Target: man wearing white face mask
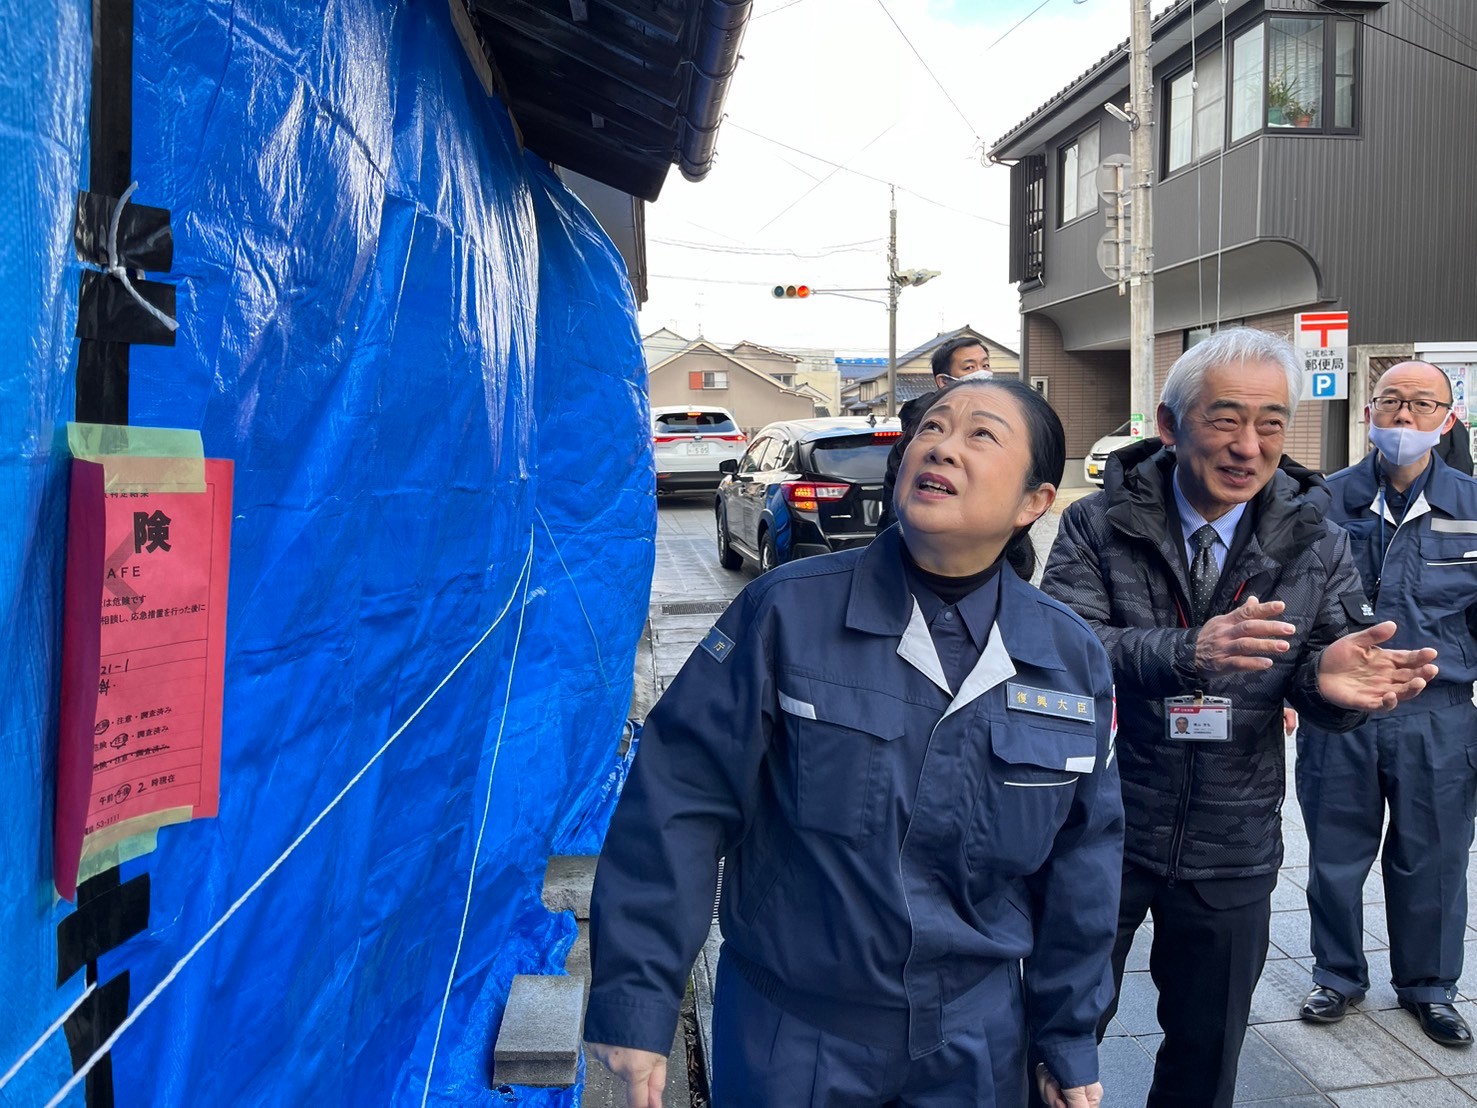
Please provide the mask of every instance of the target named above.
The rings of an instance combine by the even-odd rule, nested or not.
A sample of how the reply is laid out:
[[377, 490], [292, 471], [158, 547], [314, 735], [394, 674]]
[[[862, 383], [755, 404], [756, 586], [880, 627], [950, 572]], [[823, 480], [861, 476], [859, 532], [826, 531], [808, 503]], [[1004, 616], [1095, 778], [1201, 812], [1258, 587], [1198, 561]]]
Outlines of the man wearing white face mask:
[[[954, 338], [940, 345], [931, 355], [930, 362], [936, 388], [940, 390], [958, 380], [986, 380], [992, 377], [988, 350], [978, 338], [965, 334]], [[882, 493], [882, 509], [877, 529], [879, 533], [896, 520], [893, 509], [895, 483], [902, 456], [903, 446], [912, 437], [913, 431], [922, 415], [932, 405], [936, 392], [911, 399], [903, 404], [898, 413], [902, 426], [902, 435], [889, 454]]]
[[1426, 1036], [1448, 1047], [1471, 1046], [1473, 1033], [1453, 1005], [1463, 961], [1467, 900], [1466, 880], [1477, 784], [1477, 713], [1472, 703], [1473, 680], [1477, 678], [1477, 480], [1448, 467], [1432, 451], [1454, 422], [1451, 384], [1439, 369], [1423, 362], [1404, 362], [1382, 375], [1366, 413], [1373, 451], [1361, 462], [1328, 478], [1334, 502], [1326, 518], [1346, 528], [1372, 610], [1349, 614], [1358, 622], [1394, 620], [1400, 628], [1390, 647], [1431, 646], [1439, 651], [1440, 675], [1420, 696], [1346, 734], [1332, 734], [1305, 723], [1298, 736], [1297, 789], [1310, 840], [1309, 896], [1315, 985], [1299, 1011], [1303, 1020], [1336, 1023], [1370, 986], [1363, 946], [1362, 887], [1380, 846], [1386, 806], [1390, 812], [1382, 857], [1393, 986], [1402, 1007], [1417, 1017]]

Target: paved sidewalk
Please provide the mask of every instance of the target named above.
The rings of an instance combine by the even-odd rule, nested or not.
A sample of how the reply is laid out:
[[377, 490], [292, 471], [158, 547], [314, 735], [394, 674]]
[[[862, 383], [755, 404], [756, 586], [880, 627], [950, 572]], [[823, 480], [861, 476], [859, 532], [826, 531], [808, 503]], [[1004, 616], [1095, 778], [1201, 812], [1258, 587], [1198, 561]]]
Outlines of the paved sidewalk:
[[[1237, 1103], [1273, 1108], [1430, 1106], [1477, 1105], [1477, 1049], [1449, 1050], [1426, 1040], [1414, 1018], [1398, 1008], [1390, 984], [1382, 882], [1376, 869], [1365, 886], [1365, 934], [1374, 988], [1342, 1023], [1326, 1027], [1299, 1022], [1296, 1010], [1311, 985], [1308, 912], [1304, 894], [1308, 845], [1292, 786], [1293, 748], [1289, 741], [1287, 799], [1284, 809], [1285, 862], [1274, 897], [1268, 962], [1253, 1001], [1251, 1024], [1240, 1064]], [[664, 687], [725, 606], [755, 576], [751, 567], [729, 572], [717, 566], [712, 507], [706, 496], [662, 500], [651, 613], [652, 653], [657, 691]], [[1156, 995], [1148, 973], [1149, 925], [1143, 927], [1130, 955], [1119, 1011], [1100, 1052], [1107, 1108], [1142, 1106], [1152, 1076], [1153, 1056], [1162, 1037], [1156, 1015]], [[1477, 1026], [1477, 929], [1469, 926], [1460, 1010]], [[1042, 562], [1056, 530], [1055, 513], [1042, 520], [1033, 534]], [[701, 1010], [705, 984], [700, 971], [697, 987]]]

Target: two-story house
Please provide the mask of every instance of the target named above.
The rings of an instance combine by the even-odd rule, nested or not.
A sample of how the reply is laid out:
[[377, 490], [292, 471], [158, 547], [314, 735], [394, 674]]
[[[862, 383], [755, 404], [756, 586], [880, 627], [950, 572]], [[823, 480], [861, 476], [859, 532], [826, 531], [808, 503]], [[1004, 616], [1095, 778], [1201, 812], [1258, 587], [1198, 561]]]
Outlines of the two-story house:
[[[1477, 300], [1472, 272], [1477, 252], [1477, 123], [1477, 1], [1461, 0], [1180, 0], [1154, 20], [1150, 53], [1155, 81], [1153, 203], [1156, 379], [1160, 385], [1174, 359], [1211, 327], [1239, 322], [1290, 333], [1293, 313], [1313, 309], [1349, 310], [1352, 371], [1368, 376], [1425, 343], [1477, 337]], [[1098, 266], [1105, 216], [1098, 171], [1105, 157], [1130, 150], [1130, 125], [1104, 109], [1128, 102], [1128, 45], [1124, 42], [995, 143], [991, 158], [1012, 164], [1011, 280], [1019, 284], [1022, 314], [1022, 375], [1044, 383], [1067, 428], [1069, 455], [1078, 456], [1129, 416], [1129, 300]], [[1342, 402], [1304, 402], [1289, 433], [1288, 452], [1302, 461], [1337, 468], [1363, 451], [1361, 413]]]

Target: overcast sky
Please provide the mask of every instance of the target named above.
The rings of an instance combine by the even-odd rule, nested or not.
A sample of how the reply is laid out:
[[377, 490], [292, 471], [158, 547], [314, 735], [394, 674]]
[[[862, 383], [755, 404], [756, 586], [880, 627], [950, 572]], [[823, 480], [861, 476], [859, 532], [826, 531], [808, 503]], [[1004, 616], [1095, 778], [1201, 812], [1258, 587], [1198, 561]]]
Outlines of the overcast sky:
[[[823, 288], [880, 288], [885, 284], [888, 186], [825, 163], [829, 161], [897, 185], [899, 266], [942, 270], [941, 278], [901, 294], [898, 331], [899, 352], [965, 323], [1018, 350], [1018, 296], [1007, 280], [1009, 168], [984, 165], [980, 152], [1128, 36], [1131, 0], [1045, 0], [994, 0], [756, 0], [717, 144], [717, 160], [706, 180], [693, 185], [672, 169], [659, 200], [646, 210], [651, 297], [639, 316], [643, 334], [662, 326], [729, 345], [746, 338], [771, 346], [814, 346], [863, 355], [886, 355], [888, 318], [884, 306], [831, 295], [790, 302], [773, 300], [772, 285], [808, 283]], [[947, 91], [947, 98], [891, 20], [895, 19]]]

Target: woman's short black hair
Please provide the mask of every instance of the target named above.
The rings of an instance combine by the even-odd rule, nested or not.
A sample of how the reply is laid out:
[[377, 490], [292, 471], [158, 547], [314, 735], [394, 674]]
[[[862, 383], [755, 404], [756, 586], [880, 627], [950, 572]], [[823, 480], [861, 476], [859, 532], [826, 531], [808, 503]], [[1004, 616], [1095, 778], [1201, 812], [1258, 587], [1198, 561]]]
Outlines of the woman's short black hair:
[[[1032, 490], [1046, 483], [1059, 488], [1065, 468], [1065, 433], [1060, 418], [1040, 392], [1017, 378], [997, 377], [988, 379], [962, 380], [947, 385], [932, 396], [929, 409], [951, 393], [962, 388], [993, 389], [1004, 392], [1015, 399], [1024, 417], [1028, 438], [1030, 465], [1025, 481], [1025, 490]], [[1007, 545], [1004, 554], [1022, 579], [1030, 580], [1037, 562], [1027, 526], [1018, 530]], [[902, 450], [904, 454], [923, 421], [921, 417], [903, 440]]]

